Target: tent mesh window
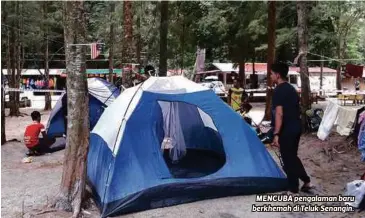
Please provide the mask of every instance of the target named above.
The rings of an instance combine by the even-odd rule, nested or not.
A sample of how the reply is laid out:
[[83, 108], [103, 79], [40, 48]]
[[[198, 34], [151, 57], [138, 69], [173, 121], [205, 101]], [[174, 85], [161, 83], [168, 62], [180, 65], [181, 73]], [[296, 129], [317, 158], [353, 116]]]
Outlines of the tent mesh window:
[[209, 115], [196, 106], [183, 102], [176, 102], [158, 101], [161, 111], [161, 119], [158, 131], [161, 133], [161, 151], [164, 157], [165, 162], [171, 173], [175, 178], [193, 178], [202, 177], [218, 171], [225, 163], [225, 154], [221, 137], [213, 121]]

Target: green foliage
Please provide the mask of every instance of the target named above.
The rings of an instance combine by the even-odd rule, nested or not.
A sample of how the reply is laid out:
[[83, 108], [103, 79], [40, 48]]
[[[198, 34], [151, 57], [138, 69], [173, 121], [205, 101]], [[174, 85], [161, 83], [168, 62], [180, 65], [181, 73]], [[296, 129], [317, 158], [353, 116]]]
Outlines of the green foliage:
[[[197, 46], [206, 48], [206, 61], [211, 62], [215, 61], [230, 62], [252, 61], [253, 57], [257, 62], [266, 62], [268, 9], [267, 2], [227, 1], [171, 1], [169, 6], [168, 57], [168, 68], [190, 68], [194, 65]], [[320, 2], [312, 2], [312, 7], [309, 17], [309, 46], [310, 52], [333, 58], [337, 57], [336, 49], [341, 36], [342, 47], [346, 46], [344, 54], [346, 59], [360, 59], [365, 57], [365, 3], [349, 1], [341, 2]], [[6, 45], [6, 31], [10, 28], [16, 28], [15, 23], [22, 19], [22, 42], [25, 48], [26, 58], [37, 58], [41, 62], [43, 57], [35, 54], [43, 53], [45, 43], [45, 31], [49, 38], [50, 54], [55, 53], [63, 54], [63, 21], [62, 2], [20, 2], [20, 14], [15, 13], [14, 2], [2, 2], [2, 19], [6, 14], [6, 24], [2, 24], [2, 46]], [[115, 2], [115, 12], [111, 13], [110, 8], [111, 2], [87, 1], [84, 6], [87, 13], [88, 41], [93, 42], [98, 40], [107, 44], [103, 53], [108, 54], [109, 44], [110, 22], [114, 23], [115, 38], [114, 45], [115, 58], [121, 60], [123, 37], [123, 2]], [[160, 19], [159, 2], [135, 1], [132, 4], [134, 44], [140, 43], [143, 63], [158, 66], [159, 50], [159, 31]], [[298, 53], [297, 44], [297, 25], [296, 2], [276, 2], [276, 59], [292, 61]], [[43, 15], [43, 4], [47, 4], [46, 20]], [[136, 62], [136, 55], [132, 54], [132, 62]], [[309, 56], [310, 61], [321, 57]], [[353, 63], [364, 63], [364, 60], [358, 60]], [[318, 62], [309, 62], [310, 65], [318, 65]], [[336, 62], [326, 62], [331, 66]], [[5, 59], [4, 52], [2, 52], [3, 61]], [[140, 34], [140, 42], [136, 40]], [[55, 59], [63, 59], [62, 55]], [[137, 20], [141, 22], [137, 27]]]
[[[365, 17], [365, 2], [351, 1], [328, 2], [322, 1], [316, 4], [312, 11], [311, 27], [311, 32], [314, 33], [310, 38], [311, 50], [317, 51], [317, 53], [322, 53], [326, 56], [339, 58], [352, 59], [357, 59], [364, 58], [363, 53], [361, 55], [361, 40], [358, 38], [365, 27], [363, 20]], [[357, 60], [353, 63], [364, 63], [365, 60]], [[340, 50], [336, 50], [339, 46]], [[329, 63], [333, 65], [335, 63]]]

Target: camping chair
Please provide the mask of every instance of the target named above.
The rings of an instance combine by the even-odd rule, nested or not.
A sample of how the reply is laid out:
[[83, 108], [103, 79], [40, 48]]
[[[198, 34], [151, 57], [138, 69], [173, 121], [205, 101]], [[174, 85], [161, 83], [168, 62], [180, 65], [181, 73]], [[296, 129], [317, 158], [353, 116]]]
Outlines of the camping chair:
[[347, 95], [347, 100], [348, 100], [352, 101], [352, 105], [356, 105], [356, 95], [349, 95], [348, 97]]
[[338, 96], [338, 100], [339, 100], [344, 103], [343, 104], [344, 106], [346, 103], [347, 97], [342, 94], [339, 94]]
[[355, 96], [356, 102], [357, 105], [363, 104], [364, 100], [364, 95], [358, 94]]

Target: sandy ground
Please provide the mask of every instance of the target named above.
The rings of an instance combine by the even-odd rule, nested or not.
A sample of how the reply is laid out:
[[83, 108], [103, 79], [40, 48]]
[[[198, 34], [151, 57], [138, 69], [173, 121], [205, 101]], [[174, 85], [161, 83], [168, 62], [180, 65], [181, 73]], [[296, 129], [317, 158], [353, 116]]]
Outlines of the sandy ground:
[[[7, 142], [1, 149], [1, 186], [2, 190], [1, 201], [1, 217], [70, 217], [70, 214], [61, 212], [53, 212], [38, 214], [42, 207], [52, 201], [59, 188], [62, 172], [63, 150], [46, 156], [34, 157], [32, 163], [25, 164], [21, 162], [26, 150], [22, 142]], [[356, 148], [340, 154], [330, 150], [334, 145], [339, 152], [343, 151], [347, 143], [343, 138], [336, 135], [331, 136], [329, 140], [324, 142], [319, 141], [315, 135], [310, 134], [302, 137], [299, 154], [308, 172], [317, 188], [319, 195], [334, 195], [343, 194], [346, 183], [360, 178], [365, 169], [364, 164], [360, 162], [360, 155]], [[252, 204], [263, 204], [255, 202], [256, 196], [250, 195], [215, 199], [202, 201], [170, 207], [151, 210], [126, 215], [121, 217], [135, 218], [154, 217], [180, 217], [184, 218], [199, 217], [235, 218], [243, 217], [365, 217], [364, 213], [349, 214], [337, 213], [294, 213], [290, 212], [284, 213], [265, 213], [251, 212]], [[6, 132], [8, 140], [13, 139], [21, 140], [25, 126], [30, 122], [31, 109], [22, 109], [24, 117], [6, 117]], [[259, 123], [263, 115], [263, 104], [255, 104], [254, 110], [250, 114], [254, 121]], [[86, 217], [99, 217], [97, 209], [93, 206], [84, 213]], [[50, 112], [43, 112], [42, 120], [45, 125]], [[273, 205], [287, 205], [287, 203], [269, 203]], [[325, 107], [325, 104], [321, 103], [316, 107]], [[274, 158], [278, 160], [271, 150]]]

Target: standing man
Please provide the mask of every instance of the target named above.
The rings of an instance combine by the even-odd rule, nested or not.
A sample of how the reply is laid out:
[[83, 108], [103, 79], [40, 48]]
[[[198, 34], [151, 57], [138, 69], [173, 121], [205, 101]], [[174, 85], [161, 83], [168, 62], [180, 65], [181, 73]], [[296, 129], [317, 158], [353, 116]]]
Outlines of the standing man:
[[283, 163], [283, 168], [287, 175], [288, 183], [288, 194], [294, 194], [299, 192], [299, 178], [305, 183], [300, 190], [304, 192], [309, 192], [312, 187], [310, 181], [310, 179], [305, 170], [301, 161], [297, 155], [301, 132], [300, 103], [300, 98], [294, 87], [287, 82], [288, 81], [287, 77], [289, 69], [288, 65], [281, 63], [271, 65], [271, 78], [276, 87], [273, 94], [272, 103], [272, 126], [274, 129], [274, 136], [273, 145], [279, 147]]
[[233, 87], [229, 89], [228, 98], [228, 104], [232, 107], [234, 111], [236, 111], [241, 108], [242, 103], [246, 103], [248, 99], [247, 97], [248, 97], [243, 88], [241, 88], [240, 83], [239, 84], [238, 80], [234, 80], [234, 85]]

